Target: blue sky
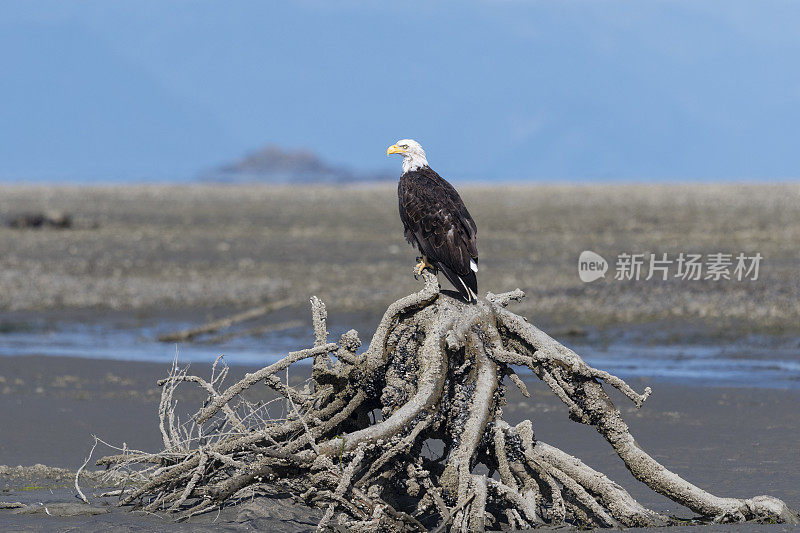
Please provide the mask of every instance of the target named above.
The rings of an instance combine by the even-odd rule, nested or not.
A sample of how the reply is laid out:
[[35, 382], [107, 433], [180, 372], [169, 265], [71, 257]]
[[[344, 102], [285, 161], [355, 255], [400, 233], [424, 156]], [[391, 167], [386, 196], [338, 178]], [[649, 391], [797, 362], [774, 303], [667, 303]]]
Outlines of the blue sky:
[[399, 170], [399, 161], [386, 159], [385, 147], [403, 136], [415, 138], [425, 146], [432, 166], [453, 180], [770, 180], [800, 178], [800, 3], [792, 1], [689, 0], [683, 1], [602, 0], [421, 2], [213, 1], [5, 1], [0, 22], [0, 181], [184, 181], [267, 143], [314, 150], [331, 162], [361, 169]]

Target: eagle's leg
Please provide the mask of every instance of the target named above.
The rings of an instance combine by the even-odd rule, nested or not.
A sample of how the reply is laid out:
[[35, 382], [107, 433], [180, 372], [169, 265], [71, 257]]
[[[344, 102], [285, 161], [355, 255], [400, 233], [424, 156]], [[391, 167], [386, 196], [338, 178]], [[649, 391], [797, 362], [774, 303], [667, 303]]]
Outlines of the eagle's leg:
[[430, 263], [428, 261], [427, 257], [423, 255], [416, 258], [417, 262], [414, 268], [415, 278], [416, 280], [421, 275], [423, 270], [426, 268], [435, 273], [436, 271], [436, 267]]

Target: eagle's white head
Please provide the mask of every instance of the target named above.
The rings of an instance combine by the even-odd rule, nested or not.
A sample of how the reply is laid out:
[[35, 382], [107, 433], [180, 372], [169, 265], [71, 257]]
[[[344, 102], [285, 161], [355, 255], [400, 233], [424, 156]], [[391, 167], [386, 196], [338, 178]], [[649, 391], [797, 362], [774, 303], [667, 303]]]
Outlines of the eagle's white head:
[[387, 156], [391, 154], [403, 154], [403, 173], [415, 170], [424, 167], [429, 166], [427, 161], [425, 152], [419, 143], [411, 139], [401, 139], [387, 149]]

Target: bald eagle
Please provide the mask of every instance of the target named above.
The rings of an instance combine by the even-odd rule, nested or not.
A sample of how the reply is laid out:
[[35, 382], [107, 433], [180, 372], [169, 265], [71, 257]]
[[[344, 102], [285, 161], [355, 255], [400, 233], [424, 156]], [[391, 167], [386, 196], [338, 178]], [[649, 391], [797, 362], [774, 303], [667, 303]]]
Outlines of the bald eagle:
[[477, 300], [477, 290], [478, 254], [476, 236], [477, 230], [476, 225], [460, 196], [453, 186], [431, 169], [427, 162], [426, 155], [420, 144], [410, 139], [403, 139], [388, 148], [386, 154], [403, 154], [403, 172], [398, 185], [399, 211], [407, 241], [416, 246], [422, 255], [414, 271], [419, 275], [425, 267], [436, 271], [441, 270], [466, 301], [472, 302]]

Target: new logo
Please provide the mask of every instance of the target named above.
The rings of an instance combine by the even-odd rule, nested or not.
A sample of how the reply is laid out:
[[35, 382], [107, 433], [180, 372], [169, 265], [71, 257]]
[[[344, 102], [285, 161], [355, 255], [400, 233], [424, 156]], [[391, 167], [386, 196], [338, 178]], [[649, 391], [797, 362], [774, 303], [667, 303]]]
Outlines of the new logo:
[[580, 279], [586, 283], [594, 281], [604, 276], [608, 269], [608, 262], [601, 256], [594, 252], [586, 250], [582, 252], [579, 257], [578, 271]]

